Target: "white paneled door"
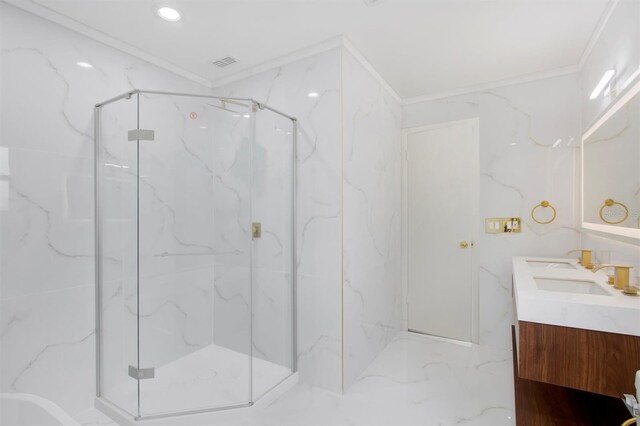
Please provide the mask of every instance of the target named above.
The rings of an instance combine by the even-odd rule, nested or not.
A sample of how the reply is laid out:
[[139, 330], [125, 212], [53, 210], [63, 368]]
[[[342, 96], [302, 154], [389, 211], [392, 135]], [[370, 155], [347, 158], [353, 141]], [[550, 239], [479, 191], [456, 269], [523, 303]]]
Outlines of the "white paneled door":
[[409, 330], [467, 342], [477, 341], [477, 299], [475, 258], [478, 216], [478, 184], [479, 172], [478, 121], [474, 119], [405, 130], [405, 237], [407, 297], [407, 323]]

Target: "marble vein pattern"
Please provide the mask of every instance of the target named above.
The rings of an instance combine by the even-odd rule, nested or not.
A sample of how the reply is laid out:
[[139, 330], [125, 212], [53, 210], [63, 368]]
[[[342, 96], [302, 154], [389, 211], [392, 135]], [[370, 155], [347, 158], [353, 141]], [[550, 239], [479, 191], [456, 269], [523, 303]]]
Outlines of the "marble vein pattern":
[[[207, 425], [214, 424], [237, 425], [467, 425], [515, 425], [512, 350], [480, 345], [465, 346], [402, 331], [393, 337], [389, 344], [355, 380], [350, 388], [342, 395], [306, 384], [298, 385], [267, 406], [248, 410], [235, 410], [185, 418], [162, 419], [162, 425]], [[87, 413], [84, 418], [88, 420], [92, 417]]]
[[344, 320], [343, 387], [345, 391], [401, 328], [402, 316], [400, 200], [401, 106], [371, 74], [345, 49], [343, 53], [343, 225], [344, 229], [343, 256], [343, 316]]
[[[0, 294], [0, 387], [2, 391], [34, 393], [53, 400], [71, 414], [82, 412], [91, 406], [95, 389], [93, 164], [93, 108], [96, 103], [135, 88], [154, 88], [184, 92], [205, 92], [206, 88], [6, 4], [0, 3], [0, 57], [2, 82], [0, 159]], [[108, 356], [128, 357], [126, 347], [133, 342], [126, 326], [133, 304], [130, 253], [115, 247], [125, 244], [131, 212], [124, 198], [108, 214], [114, 217], [113, 250], [108, 250], [105, 259], [107, 277], [104, 290], [108, 316], [113, 316], [122, 326], [117, 330], [107, 330], [118, 343]], [[177, 298], [174, 305], [159, 300], [146, 308], [149, 321], [157, 311], [174, 320], [177, 328], [173, 334], [183, 347], [202, 344], [204, 337], [190, 326], [188, 301]], [[113, 195], [131, 196], [131, 184], [131, 157], [124, 147], [105, 156], [105, 169], [111, 169]], [[112, 137], [136, 121], [133, 114], [130, 122], [123, 121], [109, 130]], [[176, 235], [190, 243], [194, 235], [185, 229], [178, 229]], [[77, 66], [78, 61], [89, 62], [94, 68], [87, 69]], [[161, 288], [168, 279], [156, 277]], [[151, 199], [153, 192], [150, 186], [144, 189]], [[169, 230], [171, 217], [163, 216]], [[119, 363], [118, 374], [127, 375]]]
[[[476, 245], [479, 272], [479, 344], [510, 348], [510, 326], [512, 319], [511, 256], [523, 253], [550, 256], [561, 256], [579, 245], [580, 235], [575, 219], [575, 162], [579, 151], [580, 127], [578, 75], [574, 74], [539, 81], [403, 106], [403, 127], [407, 128], [479, 117], [480, 139], [480, 194], [479, 240]], [[484, 234], [484, 218], [521, 216], [524, 227], [522, 234]], [[530, 216], [531, 209], [543, 200], [549, 200], [557, 209], [558, 217], [551, 225], [538, 225]]]
[[[297, 251], [296, 255], [298, 304], [298, 364], [301, 380], [337, 392], [341, 391], [341, 303], [340, 263], [341, 259], [340, 224], [341, 220], [340, 177], [340, 77], [341, 49], [335, 49], [213, 89], [217, 95], [241, 98], [250, 97], [298, 118], [296, 194], [297, 214]], [[264, 135], [258, 142], [258, 155], [265, 152], [263, 164], [258, 160], [256, 173], [266, 173], [256, 180], [266, 184], [255, 188], [256, 206], [255, 217], [268, 218], [275, 225], [277, 216], [289, 201], [283, 188], [289, 184], [290, 178], [285, 172], [289, 167], [290, 124], [267, 111], [256, 112], [256, 135]], [[274, 265], [282, 261], [280, 251], [285, 252], [290, 236], [281, 224], [276, 226], [263, 226], [263, 241], [272, 248], [262, 254], [255, 281], [263, 302], [255, 315], [264, 318], [273, 318], [280, 309], [288, 309], [286, 297], [279, 292], [288, 287], [289, 278], [282, 275]], [[259, 328], [253, 342], [257, 350], [274, 353], [272, 347], [286, 336], [286, 320], [282, 319], [275, 328]], [[319, 97], [308, 97], [309, 92], [317, 92]], [[279, 300], [286, 305], [269, 303]]]

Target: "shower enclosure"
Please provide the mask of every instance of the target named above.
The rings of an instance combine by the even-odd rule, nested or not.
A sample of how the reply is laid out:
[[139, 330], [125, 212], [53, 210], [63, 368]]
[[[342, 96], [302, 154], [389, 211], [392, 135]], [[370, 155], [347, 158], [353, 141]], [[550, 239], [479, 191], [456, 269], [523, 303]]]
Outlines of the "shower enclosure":
[[97, 397], [136, 418], [151, 418], [177, 414], [247, 406], [296, 372], [294, 203], [296, 120], [254, 100], [135, 90], [95, 106], [96, 203], [96, 229]]

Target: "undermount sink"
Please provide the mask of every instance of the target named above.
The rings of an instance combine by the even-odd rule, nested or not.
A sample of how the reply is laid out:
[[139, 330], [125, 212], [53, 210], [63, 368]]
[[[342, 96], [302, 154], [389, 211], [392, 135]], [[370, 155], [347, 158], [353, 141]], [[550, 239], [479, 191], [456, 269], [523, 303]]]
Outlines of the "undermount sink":
[[527, 265], [533, 268], [556, 269], [576, 269], [572, 263], [566, 262], [554, 262], [540, 261], [526, 260]]
[[612, 295], [600, 287], [596, 282], [587, 280], [579, 280], [540, 278], [533, 278], [539, 290], [556, 292], [582, 294], [599, 295], [606, 296], [610, 296]]

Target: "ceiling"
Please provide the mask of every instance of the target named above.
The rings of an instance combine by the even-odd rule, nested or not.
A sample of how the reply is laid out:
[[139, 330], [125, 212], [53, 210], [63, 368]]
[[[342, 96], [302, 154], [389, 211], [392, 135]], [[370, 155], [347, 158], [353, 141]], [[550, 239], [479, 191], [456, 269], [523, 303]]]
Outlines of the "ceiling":
[[[151, 0], [33, 0], [39, 4], [139, 49], [214, 82], [238, 72], [339, 35], [345, 35], [395, 91], [404, 99], [451, 91], [577, 65], [609, 0], [379, 0], [369, 7], [363, 0]], [[172, 23], [160, 19], [154, 11], [161, 5], [169, 5], [181, 12], [182, 20]], [[227, 56], [235, 57], [238, 63], [220, 69], [210, 62]]]

